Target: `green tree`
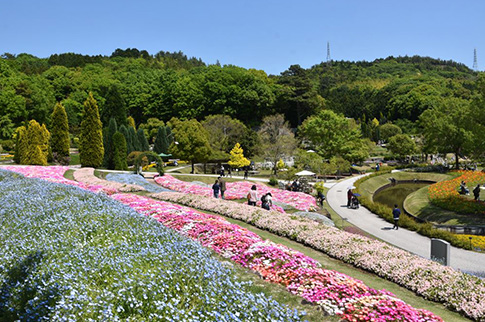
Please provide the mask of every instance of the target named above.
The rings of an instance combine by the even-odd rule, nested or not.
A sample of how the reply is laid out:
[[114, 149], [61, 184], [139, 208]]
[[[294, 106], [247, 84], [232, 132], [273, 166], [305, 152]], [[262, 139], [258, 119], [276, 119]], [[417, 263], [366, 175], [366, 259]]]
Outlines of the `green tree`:
[[397, 134], [397, 135], [390, 137], [388, 141], [387, 147], [394, 155], [398, 155], [401, 160], [405, 158], [408, 155], [410, 155], [416, 152], [416, 145], [413, 139], [409, 135], [405, 134]]
[[386, 141], [393, 136], [400, 134], [402, 134], [402, 131], [400, 127], [391, 123], [387, 123], [382, 125], [381, 124], [379, 132], [380, 134], [380, 139]]
[[142, 148], [140, 144], [136, 130], [133, 127], [129, 126], [128, 129], [129, 136], [133, 146], [133, 151], [142, 151]]
[[167, 154], [169, 145], [168, 144], [168, 143], [165, 126], [160, 126], [154, 143], [153, 151], [157, 153], [158, 154], [163, 153]]
[[139, 128], [142, 128], [145, 132], [146, 137], [148, 137], [148, 141], [149, 143], [153, 143], [157, 136], [160, 127], [165, 126], [164, 122], [156, 118], [149, 118], [146, 123], [140, 124]]
[[209, 135], [200, 123], [194, 119], [190, 120], [182, 121], [177, 122], [175, 127], [173, 128], [173, 132], [175, 140], [170, 146], [170, 150], [173, 155], [181, 159], [190, 161], [192, 165], [192, 173], [194, 173], [194, 164], [198, 162], [206, 162], [212, 153], [210, 146], [208, 137]]
[[250, 162], [247, 158], [244, 157], [244, 152], [239, 143], [236, 143], [234, 147], [230, 152], [230, 159], [227, 163], [233, 168], [241, 168], [247, 166], [249, 166]]
[[84, 103], [84, 110], [81, 123], [80, 144], [80, 162], [83, 167], [98, 167], [102, 164], [104, 153], [103, 141], [102, 124], [99, 117], [99, 113], [96, 101], [90, 92], [87, 99]]
[[247, 129], [245, 125], [241, 121], [234, 119], [227, 115], [217, 114], [219, 115], [209, 115], [201, 122], [202, 126], [210, 133], [210, 138], [209, 138], [211, 146], [214, 151], [219, 151], [223, 154], [229, 153], [232, 147], [243, 139]]
[[136, 129], [136, 126], [134, 118], [132, 116], [128, 116], [130, 117], [127, 117], [127, 122], [128, 126], [133, 128]]
[[262, 143], [262, 148], [264, 157], [271, 161], [273, 165], [273, 170], [274, 174], [277, 174], [277, 170], [276, 166], [279, 159], [283, 158], [292, 154], [297, 145], [297, 143], [287, 121], [285, 121], [284, 116], [280, 114], [264, 117], [259, 133], [260, 139]]
[[34, 165], [47, 165], [47, 159], [49, 140], [49, 133], [45, 127], [45, 125], [40, 125], [36, 120], [30, 120], [25, 137], [26, 142], [25, 149], [25, 153], [20, 154], [22, 155], [20, 160], [21, 164]]
[[14, 160], [17, 164], [21, 164], [22, 156], [26, 154], [26, 147], [27, 141], [26, 137], [27, 129], [25, 126], [19, 126], [15, 131], [15, 143], [16, 141], [15, 148]]
[[121, 125], [119, 128], [119, 131], [125, 138], [127, 149], [127, 154], [129, 154], [133, 151], [134, 151], [132, 140], [127, 127], [125, 125]]
[[141, 128], [139, 128], [137, 132], [137, 136], [139, 144], [141, 150], [139, 151], [149, 151], [149, 145], [143, 129]]
[[113, 149], [113, 157], [114, 169], [117, 170], [126, 170], [128, 169], [127, 162], [127, 156], [126, 141], [124, 135], [118, 131], [114, 134], [112, 139]]
[[61, 103], [57, 103], [54, 108], [51, 119], [51, 150], [53, 154], [55, 160], [63, 164], [68, 164], [69, 153], [70, 145], [69, 128], [67, 114], [64, 107]]
[[472, 111], [468, 103], [455, 98], [446, 100], [446, 102], [435, 107], [427, 110], [422, 113], [419, 119], [423, 129], [423, 133], [425, 141], [425, 149], [428, 151], [436, 151], [440, 153], [453, 153], [455, 156], [455, 163], [457, 170], [459, 167], [459, 157], [471, 153], [474, 149], [473, 144], [475, 139], [473, 130], [474, 122]]
[[[111, 170], [115, 168], [114, 157], [114, 147], [113, 138], [114, 134], [118, 131], [117, 123], [115, 118], [110, 118], [108, 128], [103, 129], [103, 133], [104, 151], [103, 166]], [[126, 141], [125, 144], [126, 146]]]
[[323, 110], [316, 114], [306, 119], [298, 129], [301, 136], [315, 150], [325, 159], [329, 159], [334, 156], [341, 156], [350, 161], [359, 161], [365, 158], [368, 154], [368, 145], [362, 140], [360, 129], [353, 119], [348, 119], [341, 115], [329, 110]]

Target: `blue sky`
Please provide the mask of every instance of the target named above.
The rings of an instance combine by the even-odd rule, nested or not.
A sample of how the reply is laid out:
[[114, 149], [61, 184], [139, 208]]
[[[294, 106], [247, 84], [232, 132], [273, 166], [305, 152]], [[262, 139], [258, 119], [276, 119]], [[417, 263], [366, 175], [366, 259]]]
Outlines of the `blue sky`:
[[295, 63], [307, 68], [326, 60], [327, 42], [330, 43], [331, 56], [333, 60], [367, 61], [390, 56], [418, 55], [457, 61], [473, 67], [473, 49], [477, 49], [479, 70], [483, 70], [485, 66], [485, 0], [450, 1], [420, 0], [393, 1], [351, 0], [318, 1], [258, 0], [245, 1], [199, 0], [137, 0], [85, 0], [81, 1], [63, 0], [0, 0], [0, 54], [6, 52], [17, 54], [26, 52], [39, 57], [47, 57], [55, 53], [72, 52], [93, 55], [109, 55], [117, 48], [139, 48], [154, 54], [161, 50], [168, 51], [182, 51], [189, 56], [200, 58], [207, 63], [231, 64], [247, 68], [263, 69], [270, 74], [279, 74]]

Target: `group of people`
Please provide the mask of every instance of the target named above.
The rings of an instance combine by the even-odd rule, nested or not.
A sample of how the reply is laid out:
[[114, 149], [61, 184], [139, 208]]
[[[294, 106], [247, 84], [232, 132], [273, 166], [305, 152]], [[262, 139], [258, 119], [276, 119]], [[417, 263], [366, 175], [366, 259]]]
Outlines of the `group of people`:
[[[469, 189], [466, 185], [466, 183], [465, 181], [461, 181], [459, 189], [458, 189], [460, 194], [463, 195], [469, 195], [470, 193]], [[475, 201], [479, 201], [480, 195], [480, 188], [481, 190], [480, 184], [477, 184], [477, 185], [473, 190], [474, 199]]]
[[221, 195], [221, 199], [225, 199], [224, 192], [225, 194], [226, 188], [226, 184], [225, 179], [224, 181], [222, 177], [219, 177], [212, 186], [213, 194], [213, 195], [215, 198], [219, 198], [219, 194]]
[[[232, 178], [232, 170], [229, 166], [227, 169], [227, 173], [226, 175], [226, 170], [224, 166], [222, 164], [218, 171], [214, 170], [222, 177], [223, 177], [227, 176]], [[248, 167], [245, 167], [244, 172], [244, 178], [245, 180], [248, 179], [249, 171], [247, 168]], [[239, 171], [239, 169], [236, 169], [236, 175], [238, 175]]]
[[[258, 198], [257, 188], [256, 185], [253, 185], [247, 196], [248, 201], [248, 205], [255, 206], [257, 202]], [[262, 203], [261, 206], [264, 209], [269, 210], [272, 205], [272, 195], [270, 192], [266, 192], [268, 193], [262, 195], [261, 200]]]

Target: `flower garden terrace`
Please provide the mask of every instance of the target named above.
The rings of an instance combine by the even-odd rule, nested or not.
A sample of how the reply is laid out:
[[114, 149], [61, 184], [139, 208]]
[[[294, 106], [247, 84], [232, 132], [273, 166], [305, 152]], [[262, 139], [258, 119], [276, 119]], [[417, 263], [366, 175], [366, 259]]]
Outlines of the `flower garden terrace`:
[[[358, 315], [371, 312], [378, 321], [384, 319], [385, 314], [389, 313], [394, 316], [401, 316], [404, 320], [417, 321], [438, 319], [428, 312], [413, 309], [387, 292], [373, 290], [345, 275], [325, 270], [318, 266], [311, 259], [280, 246], [272, 244], [266, 244], [255, 236], [223, 221], [217, 216], [208, 215], [170, 203], [157, 201], [152, 199], [134, 195], [121, 194], [114, 192], [113, 197], [122, 201], [137, 210], [152, 217], [211, 248], [222, 255], [254, 270], [267, 279], [286, 285], [289, 291], [299, 294], [309, 301], [322, 306], [327, 312], [341, 314], [344, 319], [352, 320]], [[316, 223], [300, 219], [293, 224], [288, 223], [286, 214], [263, 211], [264, 215], [279, 216], [276, 221], [262, 215], [253, 217], [251, 212], [247, 211], [247, 219], [261, 226], [278, 222], [279, 228], [266, 228], [272, 230], [283, 228], [287, 230], [280, 233], [289, 235], [308, 243], [310, 239], [305, 240], [305, 234], [315, 227], [303, 229], [304, 225], [312, 225]], [[466, 304], [461, 300], [449, 300], [454, 294], [442, 292], [434, 299], [446, 303], [446, 305], [469, 316], [477, 318], [482, 310], [473, 303]], [[351, 250], [350, 244], [340, 245], [344, 248], [337, 249], [335, 243], [342, 235], [331, 243], [314, 240], [315, 245], [322, 243], [334, 248], [337, 253], [342, 253], [343, 249]], [[218, 200], [232, 213], [232, 206], [257, 211], [254, 207]], [[453, 281], [460, 283], [451, 287], [471, 288], [458, 278]], [[35, 176], [35, 169], [24, 169], [23, 171]], [[415, 287], [426, 295], [424, 285]], [[207, 205], [215, 199], [193, 196], [191, 198], [209, 199]], [[412, 283], [417, 281], [421, 277], [413, 274]], [[429, 270], [422, 267], [415, 267], [416, 274], [422, 269]], [[442, 275], [450, 275], [452, 271], [445, 270]], [[363, 258], [370, 254], [368, 250], [362, 253]], [[436, 293], [436, 289], [428, 289], [429, 294]], [[53, 175], [54, 180], [61, 180], [57, 175]], [[347, 256], [355, 257], [353, 250]], [[330, 234], [331, 230], [324, 233], [331, 236], [336, 230]], [[40, 171], [42, 176], [46, 175], [45, 171]], [[113, 193], [113, 187], [106, 192]], [[349, 235], [349, 242], [355, 237]], [[481, 292], [475, 288], [472, 292]], [[446, 301], [439, 300], [446, 296]], [[59, 175], [62, 169], [57, 168]], [[394, 270], [391, 266], [389, 274]], [[384, 247], [380, 245], [376, 249]], [[409, 261], [408, 257], [403, 261]], [[364, 244], [369, 242], [364, 240]], [[282, 218], [285, 222], [281, 223]]]

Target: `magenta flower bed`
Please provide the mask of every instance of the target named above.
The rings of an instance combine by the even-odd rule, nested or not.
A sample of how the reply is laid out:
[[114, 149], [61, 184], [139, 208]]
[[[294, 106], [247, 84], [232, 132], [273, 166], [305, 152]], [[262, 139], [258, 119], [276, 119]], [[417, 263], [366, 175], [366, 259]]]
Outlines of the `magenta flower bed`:
[[104, 185], [83, 183], [71, 180], [64, 177], [64, 173], [70, 168], [66, 166], [1, 166], [2, 170], [3, 169], [22, 174], [27, 177], [37, 178], [52, 182], [76, 186], [96, 193], [101, 192], [101, 191], [110, 194], [117, 192], [117, 190], [112, 188], [106, 187]]
[[445, 304], [446, 306], [475, 320], [485, 320], [485, 281], [477, 277], [466, 274], [435, 262], [415, 255], [382, 242], [346, 232], [317, 222], [306, 218], [298, 217], [255, 208], [249, 206], [216, 199], [178, 193], [162, 193], [152, 194], [154, 198], [183, 204], [194, 208], [212, 211], [225, 216], [241, 220], [257, 227], [308, 245], [338, 259], [369, 271], [409, 289], [424, 298]]
[[[295, 192], [268, 187], [262, 184], [246, 181], [239, 181], [237, 182], [227, 182], [226, 185], [227, 189], [225, 193], [225, 198], [229, 200], [234, 199], [245, 199], [252, 186], [256, 185], [259, 196], [268, 192], [272, 193], [273, 201], [287, 204], [299, 210], [305, 211], [309, 211], [317, 209], [316, 201], [313, 196], [300, 192]], [[179, 180], [167, 174], [163, 176], [155, 178], [155, 181], [162, 186], [169, 189], [184, 193], [200, 195], [209, 197], [212, 196], [212, 189], [209, 187], [203, 187], [192, 183]], [[281, 209], [274, 209], [277, 210], [281, 212]]]
[[365, 309], [374, 316], [374, 321], [386, 321], [389, 314], [398, 317], [409, 317], [408, 321], [442, 321], [442, 319], [427, 311], [414, 308], [397, 299], [390, 293], [386, 291], [379, 291], [369, 288], [363, 283], [346, 275], [333, 271], [321, 268], [319, 263], [299, 252], [269, 241], [264, 241], [257, 235], [239, 226], [230, 223], [221, 217], [202, 213], [187, 207], [136, 195], [122, 194], [113, 194], [113, 198], [131, 207], [140, 213], [153, 217], [165, 225], [178, 231], [182, 234], [198, 241], [203, 245], [211, 248], [219, 254], [255, 271], [267, 280], [285, 285], [290, 292], [304, 297], [307, 301], [318, 304], [329, 314], [339, 314], [349, 320], [358, 318], [350, 312], [354, 303], [400, 303], [390, 307], [383, 305], [375, 305]]

